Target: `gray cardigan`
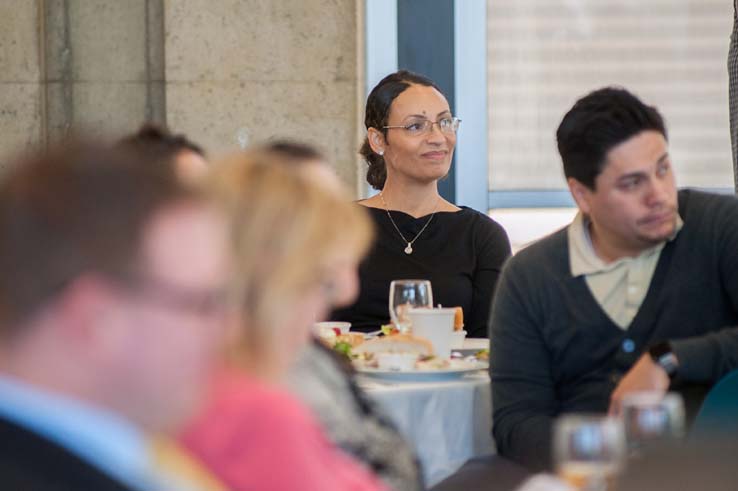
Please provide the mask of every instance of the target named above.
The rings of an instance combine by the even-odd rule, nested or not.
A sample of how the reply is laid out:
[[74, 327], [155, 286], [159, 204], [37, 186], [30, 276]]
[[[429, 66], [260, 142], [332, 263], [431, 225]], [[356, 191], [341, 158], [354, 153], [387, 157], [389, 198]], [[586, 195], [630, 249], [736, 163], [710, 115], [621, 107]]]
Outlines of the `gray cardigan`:
[[424, 489], [420, 465], [413, 451], [384, 413], [357, 385], [349, 367], [343, 367], [336, 354], [321, 346], [315, 341], [304, 350], [290, 374], [289, 384], [292, 389], [312, 410], [333, 442], [369, 467], [392, 489], [398, 491], [419, 491]]
[[561, 230], [522, 251], [508, 262], [500, 282], [491, 317], [491, 369], [494, 434], [499, 453], [532, 468], [546, 468], [550, 465], [551, 429], [554, 418], [563, 412], [606, 412], [611, 392], [619, 380], [650, 345], [668, 339], [681, 363], [675, 382], [712, 383], [738, 365], [738, 327], [738, 309], [738, 198], [686, 190], [679, 193], [679, 209], [685, 225], [676, 238], [664, 247], [646, 296], [636, 316], [627, 330], [622, 330], [609, 319], [590, 292], [583, 277], [571, 277], [566, 229]]

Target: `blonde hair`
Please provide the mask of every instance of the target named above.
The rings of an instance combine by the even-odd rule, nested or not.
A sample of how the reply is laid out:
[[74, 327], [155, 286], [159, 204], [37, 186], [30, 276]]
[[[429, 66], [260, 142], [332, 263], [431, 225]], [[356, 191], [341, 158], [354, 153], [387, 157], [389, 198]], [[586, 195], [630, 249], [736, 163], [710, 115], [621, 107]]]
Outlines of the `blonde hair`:
[[230, 218], [232, 245], [235, 258], [233, 270], [233, 288], [240, 306], [241, 327], [235, 350], [237, 358], [248, 366], [256, 365], [276, 349], [290, 313], [289, 307], [294, 304], [306, 290], [320, 284], [332, 257], [339, 252], [358, 261], [366, 253], [373, 235], [371, 222], [364, 209], [351, 202], [344, 190], [322, 185], [288, 162], [279, 154], [262, 148], [239, 154], [217, 165], [213, 177], [214, 187]]

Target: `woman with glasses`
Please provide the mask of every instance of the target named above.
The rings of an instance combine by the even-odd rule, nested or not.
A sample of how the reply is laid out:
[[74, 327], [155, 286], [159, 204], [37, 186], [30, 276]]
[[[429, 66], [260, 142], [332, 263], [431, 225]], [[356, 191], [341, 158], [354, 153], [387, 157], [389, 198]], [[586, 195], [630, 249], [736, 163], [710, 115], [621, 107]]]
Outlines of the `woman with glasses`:
[[449, 173], [460, 122], [451, 112], [448, 102], [437, 86], [426, 77], [403, 70], [387, 76], [371, 91], [366, 104], [365, 121], [367, 136], [360, 152], [368, 164], [367, 182], [380, 193], [359, 203], [368, 209], [377, 229], [377, 240], [369, 256], [360, 268], [361, 291], [357, 303], [333, 314], [336, 319], [351, 321], [357, 330], [370, 331], [389, 321], [388, 296], [390, 280], [405, 278], [431, 280], [435, 303], [448, 307], [461, 306], [465, 317], [465, 328], [471, 337], [486, 337], [489, 310], [496, 282], [504, 262], [510, 254], [510, 244], [504, 229], [484, 214], [466, 207], [459, 207], [441, 197], [437, 183]]

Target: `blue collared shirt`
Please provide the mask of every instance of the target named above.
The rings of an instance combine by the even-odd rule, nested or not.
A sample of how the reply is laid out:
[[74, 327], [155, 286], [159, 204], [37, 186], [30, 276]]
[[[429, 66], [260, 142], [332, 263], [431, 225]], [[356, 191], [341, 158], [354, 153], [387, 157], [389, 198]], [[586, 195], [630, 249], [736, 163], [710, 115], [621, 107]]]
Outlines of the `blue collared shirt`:
[[54, 442], [110, 476], [133, 488], [148, 491], [170, 486], [153, 467], [146, 436], [133, 425], [113, 412], [71, 398], [34, 387], [17, 379], [0, 374], [0, 417], [19, 425]]

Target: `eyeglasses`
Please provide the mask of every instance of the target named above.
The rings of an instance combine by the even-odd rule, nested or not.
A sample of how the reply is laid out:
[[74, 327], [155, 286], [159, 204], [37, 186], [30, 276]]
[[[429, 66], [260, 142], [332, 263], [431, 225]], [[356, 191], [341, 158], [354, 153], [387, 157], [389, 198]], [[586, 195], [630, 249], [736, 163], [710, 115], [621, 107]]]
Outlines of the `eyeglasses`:
[[206, 317], [221, 314], [227, 306], [229, 299], [225, 288], [198, 289], [180, 286], [157, 278], [135, 276], [124, 279], [121, 283], [127, 290], [150, 303], [153, 303], [165, 308]]
[[460, 118], [454, 117], [444, 117], [437, 121], [432, 121], [428, 119], [418, 119], [412, 120], [405, 125], [383, 126], [382, 129], [402, 129], [409, 134], [415, 136], [425, 134], [431, 131], [434, 124], [437, 124], [442, 133], [449, 134], [455, 134], [461, 122]]

